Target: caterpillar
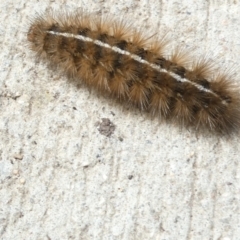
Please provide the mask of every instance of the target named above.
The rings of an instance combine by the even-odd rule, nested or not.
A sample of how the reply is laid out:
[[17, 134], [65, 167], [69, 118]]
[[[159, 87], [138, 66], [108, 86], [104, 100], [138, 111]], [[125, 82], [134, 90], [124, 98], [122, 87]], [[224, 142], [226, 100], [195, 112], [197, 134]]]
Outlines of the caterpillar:
[[73, 13], [65, 12], [52, 12], [36, 16], [31, 22], [27, 35], [30, 49], [35, 52], [37, 57], [46, 61], [57, 67], [66, 73], [68, 77], [84, 83], [89, 87], [118, 100], [147, 112], [162, 119], [173, 122], [185, 127], [192, 127], [197, 130], [202, 129], [223, 134], [237, 131], [240, 124], [240, 101], [238, 89], [225, 73], [213, 74], [210, 67], [211, 63], [203, 58], [191, 65], [185, 63], [177, 50], [175, 54], [165, 54], [164, 41], [155, 37], [146, 38], [142, 33], [130, 28], [132, 26], [123, 20], [117, 22], [110, 17], [106, 18], [85, 13], [81, 10]]

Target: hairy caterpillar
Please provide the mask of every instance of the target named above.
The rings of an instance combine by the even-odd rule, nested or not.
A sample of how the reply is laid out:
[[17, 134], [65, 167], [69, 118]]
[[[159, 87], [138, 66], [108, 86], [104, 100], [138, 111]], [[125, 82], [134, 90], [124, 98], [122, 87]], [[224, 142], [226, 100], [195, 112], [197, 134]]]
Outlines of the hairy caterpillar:
[[161, 118], [175, 122], [185, 126], [192, 126], [197, 129], [202, 128], [222, 133], [230, 133], [238, 129], [240, 122], [240, 100], [238, 91], [227, 76], [219, 74], [214, 78], [211, 72], [207, 61], [203, 59], [190, 66], [181, 63], [183, 58], [178, 54], [167, 57], [163, 54], [164, 43], [153, 38], [145, 40], [141, 33], [131, 30], [124, 20], [117, 23], [109, 19], [86, 14], [82, 12], [71, 13], [49, 13], [44, 16], [38, 16], [32, 20], [27, 36], [31, 49], [36, 52], [37, 56], [48, 61], [64, 70], [67, 75], [85, 83], [89, 87], [108, 94], [122, 102], [126, 102]]

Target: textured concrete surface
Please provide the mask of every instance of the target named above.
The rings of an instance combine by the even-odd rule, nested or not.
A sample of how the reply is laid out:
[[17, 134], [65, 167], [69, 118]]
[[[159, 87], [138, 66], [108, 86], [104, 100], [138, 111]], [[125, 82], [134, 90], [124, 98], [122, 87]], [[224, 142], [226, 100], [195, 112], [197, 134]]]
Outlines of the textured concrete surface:
[[0, 5], [0, 133], [0, 239], [6, 240], [17, 239], [155, 239], [167, 240], [196, 239], [240, 240], [240, 214], [239, 203], [240, 199], [239, 136], [235, 136], [228, 139], [214, 136], [202, 136], [186, 130], [180, 130], [171, 125], [161, 123], [156, 119], [150, 120], [145, 114], [127, 109], [83, 88], [78, 89], [67, 82], [63, 75], [48, 69], [44, 63], [36, 61], [26, 46], [26, 33], [28, 20], [36, 11], [41, 12], [51, 7], [72, 10], [81, 7], [91, 12], [95, 11], [118, 16], [126, 15], [134, 22], [136, 27], [167, 30], [176, 44], [181, 44], [190, 51], [194, 50], [201, 55], [205, 53], [214, 59], [224, 69], [230, 68], [239, 82], [240, 52], [239, 38], [240, 34], [240, 1], [201, 1], [179, 0], [170, 1], [122, 0], [67, 0], [50, 1], [24, 0], [1, 0]]

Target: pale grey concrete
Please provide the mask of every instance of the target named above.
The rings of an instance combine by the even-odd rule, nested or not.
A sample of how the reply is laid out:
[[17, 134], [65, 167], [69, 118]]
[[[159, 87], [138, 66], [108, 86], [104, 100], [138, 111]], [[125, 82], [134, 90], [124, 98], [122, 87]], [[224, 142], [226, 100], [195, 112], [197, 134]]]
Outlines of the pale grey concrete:
[[[236, 80], [240, 83], [238, 71], [240, 64], [240, 1], [202, 1], [180, 0], [169, 1], [123, 0], [80, 0], [39, 1], [35, 0], [1, 0], [0, 5], [0, 57], [1, 61], [0, 76], [0, 239], [6, 240], [19, 239], [142, 239], [180, 240], [185, 239], [205, 239], [240, 240], [240, 217], [239, 202], [240, 198], [239, 135], [228, 139], [211, 136], [201, 136], [185, 130], [181, 131], [173, 126], [159, 123], [157, 119], [151, 120], [144, 114], [121, 107], [109, 100], [83, 88], [77, 89], [67, 81], [60, 73], [49, 70], [44, 63], [36, 61], [26, 46], [27, 21], [36, 11], [40, 12], [51, 7], [72, 10], [81, 7], [91, 12], [95, 11], [118, 16], [126, 15], [133, 21], [135, 26], [168, 31], [171, 38], [188, 49], [194, 49], [200, 56], [205, 53], [225, 69], [231, 68], [236, 75]], [[105, 136], [107, 131], [113, 131], [110, 137]]]

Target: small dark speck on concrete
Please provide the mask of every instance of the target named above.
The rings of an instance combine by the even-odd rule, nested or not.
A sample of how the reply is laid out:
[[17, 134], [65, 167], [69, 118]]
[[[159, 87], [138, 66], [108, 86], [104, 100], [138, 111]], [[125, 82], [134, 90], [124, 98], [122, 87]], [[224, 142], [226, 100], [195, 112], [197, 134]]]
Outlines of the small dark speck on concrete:
[[114, 133], [116, 126], [109, 120], [111, 119], [105, 118], [100, 119], [102, 120], [102, 122], [98, 122], [96, 125], [98, 126], [98, 130], [100, 133], [101, 134], [105, 136], [109, 137]]
[[123, 140], [123, 138], [122, 137], [117, 138], [120, 139], [118, 140], [122, 142]]
[[21, 154], [15, 154], [13, 157], [17, 160], [22, 160], [23, 159], [23, 155]]
[[128, 178], [129, 180], [133, 179], [133, 175], [129, 175]]
[[75, 107], [73, 107], [73, 110], [77, 110], [77, 108]]

